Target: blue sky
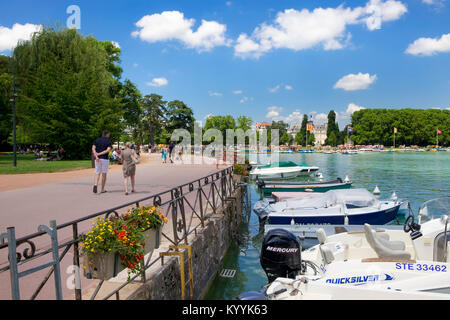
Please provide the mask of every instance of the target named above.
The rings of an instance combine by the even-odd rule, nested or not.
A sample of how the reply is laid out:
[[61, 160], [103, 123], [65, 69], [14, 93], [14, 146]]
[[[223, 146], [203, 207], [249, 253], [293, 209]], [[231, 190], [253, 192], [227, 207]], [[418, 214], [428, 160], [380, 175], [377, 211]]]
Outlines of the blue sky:
[[140, 0], [118, 1], [47, 1], [17, 0], [0, 3], [0, 53], [9, 54], [14, 41], [26, 32], [18, 27], [28, 24], [66, 25], [68, 5], [78, 5], [81, 11], [81, 34], [117, 42], [122, 50], [123, 77], [135, 82], [143, 94], [158, 93], [168, 100], [180, 99], [193, 108], [196, 118], [201, 121], [208, 115], [246, 115], [257, 121], [285, 120], [291, 122], [299, 121], [303, 113], [312, 114], [317, 122], [321, 122], [330, 109], [337, 111], [340, 125], [347, 123], [351, 112], [362, 108], [386, 107], [391, 108], [450, 108], [450, 0], [423, 0], [311, 1], [269, 1], [265, 0], [197, 1], [148, 1]]

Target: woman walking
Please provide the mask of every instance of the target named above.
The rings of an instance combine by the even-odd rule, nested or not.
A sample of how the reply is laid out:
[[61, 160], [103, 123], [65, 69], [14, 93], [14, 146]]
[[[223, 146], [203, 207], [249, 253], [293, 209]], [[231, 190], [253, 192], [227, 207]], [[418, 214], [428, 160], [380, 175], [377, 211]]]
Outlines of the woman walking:
[[121, 153], [121, 159], [123, 166], [123, 171], [125, 191], [125, 195], [128, 195], [128, 177], [131, 181], [131, 192], [134, 193], [135, 191], [135, 182], [136, 162], [139, 160], [134, 149], [131, 149], [131, 143], [127, 142], [125, 145], [125, 149]]

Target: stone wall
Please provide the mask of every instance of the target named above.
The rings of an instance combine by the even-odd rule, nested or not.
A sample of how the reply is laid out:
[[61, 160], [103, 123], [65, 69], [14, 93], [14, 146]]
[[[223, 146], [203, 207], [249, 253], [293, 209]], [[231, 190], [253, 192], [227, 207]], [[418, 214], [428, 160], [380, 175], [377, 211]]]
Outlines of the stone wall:
[[[243, 197], [244, 189], [238, 188], [233, 195], [235, 201], [226, 201], [224, 207], [220, 209], [209, 219], [204, 228], [200, 228], [195, 237], [190, 242], [192, 253], [193, 276], [194, 288], [194, 299], [199, 299], [204, 295], [220, 266], [223, 258], [231, 242], [237, 237], [239, 225], [241, 221], [243, 205]], [[159, 268], [143, 285], [127, 298], [129, 300], [174, 300], [181, 299], [181, 286], [179, 257], [164, 257], [164, 265]], [[188, 255], [186, 249], [184, 255], [185, 266], [186, 298], [189, 299], [188, 270]]]

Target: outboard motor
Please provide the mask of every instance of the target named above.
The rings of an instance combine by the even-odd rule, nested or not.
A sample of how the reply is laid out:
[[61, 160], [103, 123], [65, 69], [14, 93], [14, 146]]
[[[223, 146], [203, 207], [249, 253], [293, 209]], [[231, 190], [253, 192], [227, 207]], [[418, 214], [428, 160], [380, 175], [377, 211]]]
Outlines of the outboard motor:
[[260, 262], [262, 267], [266, 273], [269, 283], [274, 281], [276, 278], [281, 277], [295, 278], [298, 273], [302, 271], [301, 248], [300, 242], [296, 236], [290, 232], [284, 229], [274, 229], [269, 231], [265, 237], [263, 243], [260, 258]]

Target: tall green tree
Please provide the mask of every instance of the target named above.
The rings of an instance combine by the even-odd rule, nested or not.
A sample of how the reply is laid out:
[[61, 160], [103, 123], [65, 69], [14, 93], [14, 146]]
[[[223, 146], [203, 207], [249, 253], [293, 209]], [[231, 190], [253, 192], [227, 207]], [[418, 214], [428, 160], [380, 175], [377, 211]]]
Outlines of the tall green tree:
[[245, 133], [248, 130], [250, 130], [253, 122], [251, 118], [246, 116], [239, 116], [236, 120], [236, 128], [242, 129]]
[[336, 120], [336, 114], [334, 110], [331, 110], [328, 115], [327, 134], [327, 139], [325, 140], [325, 144], [327, 145], [336, 146], [341, 143], [341, 133], [340, 133], [338, 124]]
[[11, 93], [12, 81], [13, 79], [11, 69], [11, 60], [8, 56], [0, 55], [0, 146], [1, 150], [8, 150], [9, 148], [7, 141], [8, 137], [12, 130], [12, 106], [9, 101], [11, 97], [12, 91]]
[[163, 127], [167, 126], [167, 119], [165, 115], [167, 111], [167, 101], [164, 101], [162, 96], [155, 94], [145, 95], [141, 102], [144, 113], [144, 128], [148, 133], [148, 140], [149, 144], [154, 145], [155, 143], [155, 136], [160, 133]]
[[119, 86], [118, 82], [119, 70], [112, 70], [120, 54], [117, 50], [109, 50], [106, 42], [101, 42], [90, 36], [82, 36], [73, 29], [54, 30], [53, 28], [44, 28], [39, 32], [34, 34], [31, 40], [19, 43], [13, 51], [13, 70], [21, 88], [21, 93], [18, 100], [18, 120], [20, 125], [27, 129], [31, 140], [35, 142], [47, 142], [54, 146], [61, 146], [66, 150], [68, 158], [84, 158], [89, 156], [92, 142], [97, 137], [106, 129], [110, 131], [113, 140], [119, 137], [123, 129], [122, 119], [123, 115], [123, 109], [117, 94]]
[[167, 111], [166, 115], [168, 123], [167, 124], [167, 130], [170, 134], [176, 129], [185, 129], [192, 134], [194, 130], [194, 123], [195, 119], [194, 117], [193, 110], [189, 107], [182, 101], [178, 100], [174, 100], [167, 104]]
[[[223, 139], [223, 143], [225, 146], [226, 142], [226, 136], [227, 138], [226, 131], [228, 129], [235, 129], [236, 127], [236, 122], [234, 118], [230, 115], [225, 115], [227, 116], [211, 116], [207, 117], [204, 127], [204, 131], [206, 131], [210, 129], [216, 129], [220, 131], [222, 135]], [[208, 143], [207, 140], [206, 143]]]

